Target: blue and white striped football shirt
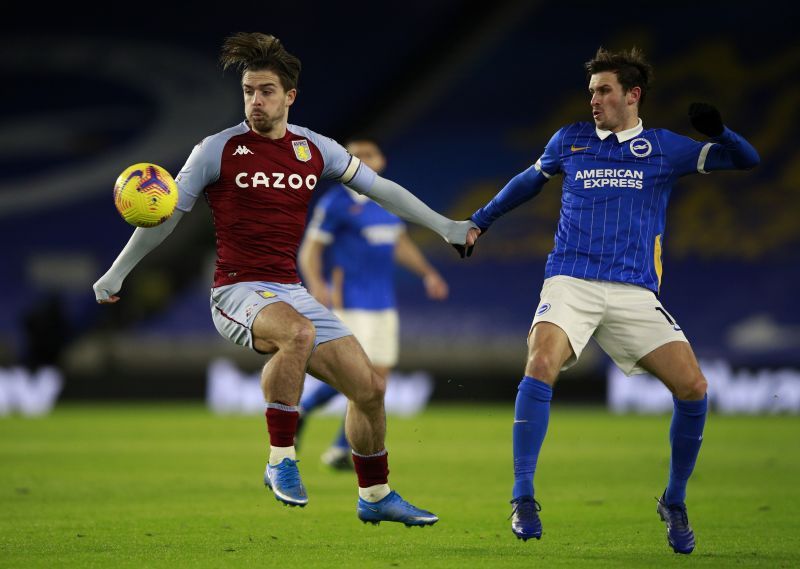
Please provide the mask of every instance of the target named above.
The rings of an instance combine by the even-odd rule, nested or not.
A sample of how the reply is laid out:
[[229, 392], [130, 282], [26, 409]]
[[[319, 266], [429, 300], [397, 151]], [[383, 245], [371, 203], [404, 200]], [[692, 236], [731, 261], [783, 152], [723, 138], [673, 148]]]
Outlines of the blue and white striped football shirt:
[[398, 238], [405, 229], [404, 223], [395, 215], [385, 210], [375, 202], [342, 185], [337, 185], [326, 192], [317, 205], [308, 230], [312, 238], [326, 244], [329, 264], [342, 270], [344, 277], [342, 285], [342, 308], [378, 311], [396, 308], [395, 286], [394, 282], [395, 270], [394, 254]]
[[743, 138], [726, 128], [723, 134], [710, 142], [699, 142], [664, 129], [643, 129], [640, 119], [636, 127], [617, 133], [597, 129], [589, 122], [574, 123], [557, 131], [534, 166], [512, 179], [495, 198], [471, 217], [483, 230], [500, 216], [536, 195], [547, 180], [558, 174], [563, 174], [561, 213], [555, 237], [555, 245], [547, 260], [545, 276], [565, 275], [579, 278], [630, 283], [658, 292], [662, 273], [661, 257], [664, 240], [666, 209], [673, 186], [679, 177], [696, 172], [705, 173], [714, 170], [752, 167], [758, 163], [758, 154]]

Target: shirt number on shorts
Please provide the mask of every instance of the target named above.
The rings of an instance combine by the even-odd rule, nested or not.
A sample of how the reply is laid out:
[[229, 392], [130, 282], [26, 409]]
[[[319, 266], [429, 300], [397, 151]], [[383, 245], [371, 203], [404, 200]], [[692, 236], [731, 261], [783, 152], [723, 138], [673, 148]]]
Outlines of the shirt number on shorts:
[[674, 320], [668, 312], [660, 306], [655, 306], [655, 310], [661, 313], [664, 317], [670, 326], [671, 325], [676, 331], [680, 331], [680, 326], [676, 324]]

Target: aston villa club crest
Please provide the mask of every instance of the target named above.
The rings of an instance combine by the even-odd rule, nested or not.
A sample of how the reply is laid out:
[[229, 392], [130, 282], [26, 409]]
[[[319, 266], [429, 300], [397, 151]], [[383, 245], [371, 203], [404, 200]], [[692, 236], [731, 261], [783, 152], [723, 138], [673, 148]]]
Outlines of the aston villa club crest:
[[292, 141], [294, 152], [297, 159], [303, 162], [308, 162], [311, 158], [311, 153], [309, 145], [307, 140], [303, 139], [304, 140], [298, 140]]

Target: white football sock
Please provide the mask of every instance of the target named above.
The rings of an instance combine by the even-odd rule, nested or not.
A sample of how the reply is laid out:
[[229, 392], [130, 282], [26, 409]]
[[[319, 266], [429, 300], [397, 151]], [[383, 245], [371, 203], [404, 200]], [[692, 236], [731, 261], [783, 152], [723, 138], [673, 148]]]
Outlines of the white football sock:
[[364, 500], [370, 502], [378, 502], [389, 494], [391, 490], [388, 484], [379, 484], [364, 488], [359, 487], [359, 496]]
[[294, 446], [284, 447], [280, 447], [270, 446], [269, 465], [275, 466], [282, 462], [285, 458], [289, 458], [292, 460], [296, 460], [296, 451]]

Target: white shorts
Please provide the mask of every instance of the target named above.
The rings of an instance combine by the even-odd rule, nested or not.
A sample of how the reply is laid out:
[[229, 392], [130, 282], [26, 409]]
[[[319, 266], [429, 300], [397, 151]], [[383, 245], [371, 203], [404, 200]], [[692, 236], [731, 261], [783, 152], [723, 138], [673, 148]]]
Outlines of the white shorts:
[[580, 279], [562, 275], [545, 279], [541, 293], [541, 300], [536, 312], [531, 328], [538, 322], [550, 322], [560, 327], [567, 335], [574, 353], [561, 369], [566, 369], [574, 365], [591, 337], [595, 339], [600, 346], [627, 376], [647, 372], [636, 363], [643, 357], [660, 346], [673, 341], [689, 342], [677, 322], [664, 308], [652, 291], [639, 286], [623, 283]]
[[334, 313], [352, 332], [364, 349], [367, 356], [374, 365], [390, 368], [394, 367], [398, 361], [399, 343], [399, 329], [398, 314], [395, 309], [379, 310], [349, 309], [334, 309]]

